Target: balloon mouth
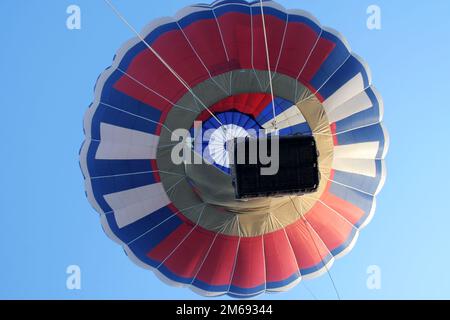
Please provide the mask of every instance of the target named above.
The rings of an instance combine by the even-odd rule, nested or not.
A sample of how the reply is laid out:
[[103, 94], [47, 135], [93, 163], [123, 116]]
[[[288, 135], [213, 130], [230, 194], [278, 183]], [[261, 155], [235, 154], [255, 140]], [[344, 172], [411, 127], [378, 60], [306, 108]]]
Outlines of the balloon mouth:
[[[199, 223], [205, 229], [230, 235], [238, 235], [241, 231], [244, 235], [256, 236], [271, 230], [275, 231], [298, 220], [299, 216], [308, 212], [314, 205], [327, 186], [327, 180], [330, 176], [333, 150], [332, 132], [321, 102], [304, 86], [295, 79], [279, 74], [274, 74], [274, 98], [267, 92], [261, 92], [255, 79], [255, 70], [242, 70], [238, 72], [230, 72], [205, 81], [197, 86], [211, 88], [215, 82], [233, 77], [233, 83], [248, 84], [249, 88], [243, 92], [241, 87], [231, 88], [228, 94], [193, 88], [201, 101], [210, 101], [207, 108], [200, 108], [188, 92], [176, 104], [185, 106], [188, 101], [192, 104], [190, 114], [173, 107], [168, 114], [165, 122], [166, 127], [161, 132], [159, 145], [171, 145], [171, 132], [180, 128], [188, 130], [193, 142], [189, 155], [189, 161], [184, 161], [179, 165], [174, 164], [170, 156], [170, 150], [160, 150], [157, 154], [157, 165], [162, 184], [175, 208], [188, 219], [196, 223], [199, 219], [199, 211], [183, 210], [195, 206], [204, 206], [204, 211]], [[277, 129], [280, 136], [303, 135], [314, 137], [317, 143], [320, 178], [316, 192], [310, 194], [308, 198], [297, 195], [275, 195], [246, 199], [237, 199], [229, 159], [229, 151], [226, 143], [237, 137], [256, 137], [266, 135], [274, 130], [274, 111], [277, 121]], [[273, 216], [280, 220], [281, 224], [272, 224], [266, 231], [267, 216]], [[267, 72], [257, 71], [261, 79], [267, 78]], [[238, 226], [229, 220], [240, 216]], [[176, 173], [181, 179], [165, 172]]]
[[230, 167], [230, 152], [229, 148], [235, 138], [256, 137], [262, 133], [263, 129], [253, 116], [230, 106], [230, 109], [222, 112], [213, 113], [209, 118], [203, 119], [200, 117], [196, 118], [195, 124], [191, 129], [191, 133], [194, 137], [194, 144], [193, 149], [201, 159], [210, 164], [214, 165], [217, 169], [222, 171], [226, 174], [231, 174]]

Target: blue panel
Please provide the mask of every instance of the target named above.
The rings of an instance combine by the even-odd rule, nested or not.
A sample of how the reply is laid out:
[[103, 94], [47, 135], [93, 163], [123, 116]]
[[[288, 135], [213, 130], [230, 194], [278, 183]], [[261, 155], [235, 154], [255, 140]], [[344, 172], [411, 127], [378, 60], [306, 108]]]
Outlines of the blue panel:
[[150, 160], [101, 160], [95, 159], [95, 156], [100, 143], [101, 142], [93, 141], [90, 144], [89, 149], [87, 155], [87, 165], [90, 177], [95, 177], [113, 175], [119, 175], [123, 174], [144, 172], [153, 170], [152, 169]]
[[340, 39], [331, 33], [323, 30], [322, 38], [326, 39], [336, 44], [335, 48], [333, 50], [319, 69], [311, 81], [312, 87], [318, 90], [331, 76], [345, 61], [350, 55], [350, 53]]
[[112, 210], [105, 200], [104, 195], [118, 192], [153, 184], [156, 182], [154, 178], [153, 173], [145, 173], [128, 176], [116, 176], [98, 179], [93, 179], [91, 180], [94, 196], [97, 202], [103, 211], [106, 212], [112, 211]]
[[356, 206], [364, 211], [364, 216], [354, 226], [359, 227], [366, 219], [369, 215], [373, 205], [374, 197], [372, 196], [344, 186], [336, 183], [332, 182], [329, 192], [338, 197]]
[[202, 290], [212, 292], [227, 292], [229, 287], [229, 285], [228, 284], [224, 285], [211, 285], [200, 280], [196, 279], [193, 281], [193, 285], [201, 289]]
[[153, 267], [156, 267], [162, 262], [151, 259], [146, 255], [150, 252], [160, 243], [179, 227], [183, 224], [182, 220], [176, 216], [172, 217], [174, 218], [169, 219], [160, 225], [149, 232], [143, 235], [138, 239], [134, 241], [128, 245], [134, 254], [143, 262]]
[[374, 160], [376, 164], [376, 177], [370, 177], [362, 175], [340, 171], [336, 170], [334, 176], [333, 180], [339, 183], [355, 188], [359, 190], [370, 194], [374, 194], [378, 188], [381, 181], [382, 167], [381, 160]]
[[191, 24], [197, 21], [202, 20], [215, 19], [214, 14], [212, 10], [206, 10], [204, 11], [196, 12], [191, 14], [186, 17], [184, 17], [178, 21], [179, 25], [183, 29], [187, 27]]
[[[286, 21], [287, 19], [287, 15], [286, 13], [271, 7], [264, 7], [264, 15], [269, 15], [274, 16], [280, 19], [281, 20]], [[260, 6], [258, 6], [252, 8], [252, 15], [261, 15], [261, 10]]]
[[265, 290], [265, 285], [263, 282], [261, 285], [251, 288], [242, 288], [237, 286], [231, 285], [229, 294], [231, 295], [235, 294], [236, 296], [245, 295], [245, 296], [249, 295], [253, 295], [261, 293]]
[[358, 74], [360, 73], [363, 79], [364, 87], [366, 89], [369, 85], [369, 81], [367, 73], [363, 65], [354, 56], [350, 56], [346, 61], [333, 75], [319, 91], [319, 92], [324, 99], [328, 98], [344, 85]]
[[[149, 212], [149, 214], [143, 218], [129, 225], [122, 228], [119, 228], [114, 217], [114, 213], [110, 213], [106, 214], [106, 216], [109, 226], [113, 232], [119, 239], [125, 243], [128, 243], [139, 237], [170, 217], [172, 217], [165, 222], [168, 226], [175, 226], [182, 222], [181, 221], [180, 218], [176, 216], [170, 208], [166, 206], [152, 213]], [[157, 234], [163, 234], [162, 230], [166, 230], [168, 229], [161, 228]]]
[[289, 22], [293, 22], [306, 24], [308, 26], [317, 34], [320, 34], [321, 30], [322, 30], [321, 27], [314, 22], [310, 19], [306, 17], [297, 15], [289, 15]]
[[250, 7], [237, 4], [230, 4], [225, 6], [216, 8], [214, 10], [217, 17], [218, 18], [223, 15], [231, 12], [236, 13], [250, 14]]
[[308, 275], [318, 271], [325, 267], [325, 266], [333, 257], [333, 255], [332, 254], [328, 254], [327, 256], [323, 258], [321, 262], [311, 267], [301, 269], [300, 272], [303, 275]]
[[300, 272], [298, 271], [296, 272], [286, 279], [278, 281], [272, 282], [267, 282], [266, 287], [268, 289], [276, 289], [284, 287], [288, 285], [297, 280], [300, 276]]
[[377, 158], [381, 158], [384, 150], [385, 143], [385, 139], [383, 130], [381, 124], [377, 123], [377, 124], [371, 126], [360, 128], [350, 131], [346, 132], [336, 135], [338, 141], [338, 145], [342, 145], [355, 144], [359, 143], [368, 142], [379, 141], [380, 143], [379, 149], [377, 154]]
[[352, 228], [352, 231], [346, 240], [346, 241], [336, 248], [331, 251], [331, 254], [334, 256], [338, 255], [344, 251], [346, 249], [347, 249], [352, 242], [354, 240], [357, 233], [357, 229], [356, 228]]
[[[102, 122], [116, 126], [134, 130], [140, 131], [151, 134], [155, 134], [158, 125], [156, 123], [131, 115], [119, 110], [109, 107], [105, 105], [101, 104], [97, 109], [93, 117], [91, 125], [91, 135], [93, 139], [97, 140], [101, 140], [100, 130], [100, 126]], [[154, 118], [159, 119], [159, 115]], [[149, 109], [148, 105], [145, 107]]]
[[[262, 125], [273, 119], [273, 104], [271, 101], [260, 113], [256, 118], [256, 121], [261, 125]], [[277, 97], [274, 99], [275, 105], [275, 115], [278, 115], [285, 111], [294, 105], [295, 104], [291, 101]]]

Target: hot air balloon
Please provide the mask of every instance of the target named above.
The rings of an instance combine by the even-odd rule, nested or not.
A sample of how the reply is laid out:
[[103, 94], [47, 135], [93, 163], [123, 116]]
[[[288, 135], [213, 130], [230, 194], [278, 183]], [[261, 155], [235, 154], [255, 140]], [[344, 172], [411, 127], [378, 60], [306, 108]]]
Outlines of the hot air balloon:
[[[372, 84], [371, 74], [365, 62], [352, 52], [346, 40], [335, 30], [324, 27], [306, 11], [286, 9], [272, 1], [219, 0], [211, 4], [198, 4], [182, 9], [174, 18], [162, 18], [151, 23], [135, 38], [124, 44], [118, 51], [111, 66], [100, 75], [95, 88], [95, 98], [84, 118], [85, 141], [80, 152], [80, 165], [84, 176], [87, 198], [99, 214], [102, 226], [107, 235], [122, 246], [130, 259], [138, 265], [151, 270], [166, 283], [184, 287], [206, 296], [228, 295], [244, 299], [267, 292], [287, 291], [304, 279], [316, 277], [327, 271], [335, 260], [352, 250], [361, 229], [369, 223], [374, 214], [376, 198], [386, 179], [384, 159], [388, 149], [388, 135], [381, 122], [383, 115], [383, 101]], [[249, 137], [251, 129], [277, 132], [281, 136], [301, 136], [314, 138], [318, 156], [319, 184], [314, 192], [302, 194], [236, 199], [226, 141], [240, 137]], [[181, 128], [193, 133], [196, 128], [211, 132], [192, 148], [193, 157], [208, 157], [209, 161], [198, 163], [173, 163], [172, 158], [174, 143], [172, 133]]]

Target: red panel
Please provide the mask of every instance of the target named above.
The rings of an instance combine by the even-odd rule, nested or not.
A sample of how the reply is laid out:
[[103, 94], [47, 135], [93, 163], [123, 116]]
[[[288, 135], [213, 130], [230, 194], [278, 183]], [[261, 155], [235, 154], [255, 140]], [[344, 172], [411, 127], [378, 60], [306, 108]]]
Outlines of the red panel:
[[[280, 52], [283, 40], [283, 36], [286, 24], [286, 21], [280, 19], [280, 18], [270, 15], [265, 15], [265, 20], [267, 40], [269, 52], [270, 64], [272, 70], [274, 70], [276, 66]], [[262, 15], [253, 15], [253, 64], [255, 69], [262, 70], [268, 70], [267, 61], [264, 32], [263, 28]]]
[[155, 183], [157, 183], [161, 181], [161, 179], [159, 173], [156, 159], [152, 159], [151, 161], [150, 159], [151, 168], [153, 172], [153, 176], [155, 180]]
[[[203, 20], [192, 24], [184, 29], [185, 33], [209, 70], [215, 75], [236, 68], [250, 69], [252, 65], [251, 48], [251, 18], [248, 14], [236, 13], [229, 13], [218, 18], [225, 44], [230, 58], [230, 62], [226, 61], [225, 53], [216, 22], [212, 20]], [[144, 50], [135, 57], [126, 71], [129, 76], [125, 75], [114, 85], [116, 89], [142, 102], [161, 110], [170, 109], [171, 105], [165, 98], [174, 103], [187, 91], [184, 87], [150, 50]], [[169, 65], [191, 86], [208, 79], [208, 73], [180, 30], [173, 30], [162, 35], [151, 45]], [[303, 66], [309, 53], [317, 38], [317, 34], [310, 28], [303, 24], [291, 22], [288, 26], [284, 45], [280, 60], [279, 70], [291, 76], [296, 77]], [[282, 42], [285, 22], [276, 17], [267, 15], [266, 20], [271, 62], [271, 66], [275, 68]], [[302, 75], [302, 80], [310, 81], [335, 44], [327, 40], [321, 38]], [[255, 67], [262, 70], [267, 70], [264, 40], [260, 15], [253, 17], [254, 24], [254, 49]], [[147, 87], [157, 93], [152, 93]]]
[[319, 35], [312, 29], [305, 24], [296, 22], [289, 22], [286, 32], [283, 48], [278, 68], [278, 71], [297, 79], [299, 73], [305, 65], [308, 57], [316, 42]]
[[331, 208], [336, 211], [348, 221], [353, 224], [356, 224], [365, 214], [363, 210], [351, 203], [336, 196], [329, 192], [325, 192], [322, 197], [322, 201]]
[[[170, 109], [171, 105], [170, 101], [174, 102], [187, 91], [183, 86], [153, 54], [148, 50], [146, 50], [136, 56], [126, 71], [129, 76], [125, 75], [120, 78], [114, 85], [115, 89], [141, 102], [160, 110]], [[168, 101], [164, 99], [165, 97]]]
[[299, 78], [303, 83], [309, 83], [313, 78], [323, 63], [336, 46], [333, 42], [323, 38], [321, 38], [318, 42], [311, 55], [304, 69]]
[[246, 105], [251, 103], [251, 99], [253, 95], [251, 94], [239, 94], [241, 95], [236, 95], [235, 98], [236, 104], [240, 106], [246, 106]]
[[179, 209], [172, 203], [171, 203], [166, 206], [179, 218], [183, 217], [184, 219], [185, 220], [181, 219], [186, 222], [187, 218], [185, 218], [183, 214], [181, 214]]
[[[234, 109], [246, 114], [252, 115], [253, 117], [257, 117], [260, 113], [268, 104], [272, 102], [272, 99], [270, 95], [263, 93], [250, 93], [248, 94], [242, 94], [231, 96], [220, 101], [209, 108], [210, 111], [214, 113], [218, 113]], [[196, 120], [200, 121], [204, 121], [211, 117], [210, 113], [205, 109], [197, 118]]]
[[196, 121], [205, 121], [210, 118], [212, 117], [210, 113], [211, 112], [214, 113], [218, 113], [223, 112], [230, 109], [229, 108], [229, 107], [225, 105], [224, 104], [224, 100], [222, 100], [210, 107], [209, 108], [209, 112], [206, 110], [202, 111], [198, 117], [197, 116]]
[[249, 14], [239, 13], [227, 13], [217, 18], [220, 26], [229, 57], [231, 61], [239, 65], [239, 68], [246, 69], [251, 69], [251, 18]]
[[176, 229], [168, 236], [147, 254], [148, 257], [154, 260], [163, 262], [162, 261], [168, 257], [172, 252], [180, 243], [193, 227], [193, 225], [185, 222]]
[[232, 276], [232, 272], [237, 252], [239, 239], [238, 237], [234, 237], [222, 235], [218, 235], [215, 240], [208, 255], [196, 277], [199, 280], [212, 285], [229, 285]]
[[201, 59], [213, 76], [235, 69], [236, 65], [228, 61], [223, 43], [222, 42], [217, 23], [216, 23], [215, 19], [209, 19], [207, 20], [201, 20], [190, 25], [183, 29], [187, 37]]
[[181, 30], [174, 30], [166, 33], [157, 39], [152, 46], [156, 51], [177, 73], [183, 79], [192, 87], [200, 81], [208, 78], [207, 70], [204, 67], [187, 41]]
[[[269, 101], [270, 103], [271, 99], [270, 96], [267, 94], [251, 94], [250, 98], [249, 96], [249, 101], [251, 101], [251, 104], [260, 107], [256, 108], [260, 111], [257, 113], [255, 111], [254, 116], [256, 117], [258, 116], [260, 112], [263, 108], [261, 105], [264, 105], [264, 101]], [[250, 102], [249, 103], [250, 105]]]
[[338, 214], [320, 202], [318, 200], [313, 208], [305, 215], [306, 220], [307, 220], [317, 233], [330, 251], [334, 250], [346, 242], [353, 230], [353, 226]]
[[179, 276], [187, 278], [193, 278], [196, 274], [208, 250], [211, 245], [215, 234], [200, 227], [196, 227], [180, 245], [172, 255], [168, 258], [164, 264], [167, 268]]
[[[252, 17], [241, 13], [228, 13], [218, 18], [225, 44], [230, 60], [227, 61], [219, 31], [216, 21], [211, 19], [198, 21], [186, 27], [184, 31], [190, 42], [206, 65], [205, 68], [180, 30], [169, 31], [161, 36], [151, 45], [158, 53], [191, 87], [209, 78], [207, 67], [213, 75], [229, 71], [237, 68], [248, 69], [252, 68], [252, 43], [251, 20], [253, 18], [254, 30], [253, 39], [254, 65], [256, 69], [267, 70], [264, 38], [262, 30], [262, 20], [260, 15]], [[187, 90], [180, 82], [150, 50], [144, 50], [135, 57], [126, 71], [129, 75], [124, 75], [115, 83], [114, 88], [144, 103], [163, 111], [159, 123], [164, 121], [174, 102], [178, 101]], [[317, 38], [317, 34], [309, 27], [300, 23], [291, 22], [288, 26], [285, 41], [280, 59], [279, 70], [295, 78], [303, 66]], [[268, 42], [270, 51], [271, 67], [275, 68], [282, 44], [285, 21], [267, 14], [266, 19]], [[333, 43], [322, 38], [318, 43], [302, 75], [301, 80], [306, 83], [314, 76], [320, 66], [334, 47]], [[255, 116], [266, 106], [259, 105], [260, 108], [251, 113]], [[157, 130], [158, 135], [161, 129], [160, 124]], [[315, 88], [309, 88], [315, 93]]]
[[330, 124], [330, 128], [333, 135], [337, 134], [336, 133], [336, 123], [334, 122]]
[[336, 123], [332, 123], [330, 126], [331, 132], [333, 136], [333, 143], [335, 146], [339, 145], [338, 138], [336, 134]]
[[256, 118], [270, 103], [271, 105], [272, 101], [273, 100], [271, 95], [264, 95], [264, 97], [256, 108], [252, 110], [252, 115], [253, 113]]
[[225, 101], [223, 101], [224, 108], [226, 106], [227, 106], [231, 108], [235, 108], [235, 95], [234, 95], [227, 97]]
[[[133, 60], [126, 71], [129, 76], [125, 75], [118, 80], [114, 87], [118, 90], [142, 102], [161, 110], [169, 109], [172, 105], [163, 98], [175, 103], [187, 90], [183, 85], [158, 58], [148, 49], [138, 54]], [[174, 30], [166, 33], [162, 35], [152, 44], [152, 48], [156, 51], [181, 78], [191, 86], [209, 78], [207, 71], [202, 64], [189, 45], [183, 34], [180, 30]], [[157, 94], [152, 93], [149, 88]]]
[[241, 238], [233, 277], [232, 284], [241, 288], [252, 288], [265, 283], [265, 275], [263, 247], [263, 238], [262, 237]]
[[274, 282], [284, 280], [288, 278], [298, 271], [297, 261], [287, 237], [285, 230], [284, 229], [264, 235], [264, 250], [266, 265], [266, 282]]
[[300, 269], [305, 269], [313, 267], [321, 263], [326, 258], [329, 253], [328, 249], [326, 247], [314, 232], [311, 227], [312, 226], [307, 225], [303, 219], [299, 219], [297, 222], [285, 228], [297, 260], [297, 263]]
[[323, 103], [325, 100], [318, 90], [316, 89], [318, 88], [314, 88], [311, 84], [307, 83], [303, 83], [311, 92], [315, 94], [316, 98], [318, 99], [320, 103]]

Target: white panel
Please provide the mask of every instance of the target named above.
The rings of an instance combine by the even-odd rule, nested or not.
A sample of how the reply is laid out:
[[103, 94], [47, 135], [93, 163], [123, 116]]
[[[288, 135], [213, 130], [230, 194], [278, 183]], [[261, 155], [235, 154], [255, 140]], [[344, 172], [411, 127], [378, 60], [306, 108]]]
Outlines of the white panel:
[[[296, 105], [294, 105], [281, 113], [275, 118], [277, 122], [277, 128], [281, 130], [282, 129], [294, 126], [303, 123], [307, 122], [306, 121], [302, 114]], [[272, 119], [261, 126], [264, 128], [268, 128], [272, 127], [273, 119]]]
[[[215, 163], [227, 168], [231, 167], [230, 166], [229, 152], [225, 147], [225, 143], [235, 138], [243, 138], [251, 135], [243, 128], [234, 124], [229, 124], [216, 129], [211, 135], [208, 145], [207, 149], [212, 159]], [[226, 137], [224, 133], [224, 129], [226, 133]]]
[[101, 123], [100, 133], [101, 135], [101, 139], [100, 144], [96, 153], [96, 159], [113, 160], [125, 160], [148, 159], [155, 159], [159, 138], [158, 136], [131, 129], [120, 127], [105, 123]]
[[358, 174], [370, 177], [376, 177], [376, 160], [364, 159], [348, 159], [334, 158], [332, 168], [341, 171], [351, 173]]
[[144, 217], [169, 204], [170, 201], [161, 183], [154, 184], [110, 194], [104, 196], [105, 200], [114, 212], [115, 219], [119, 228], [122, 228]]
[[335, 146], [334, 151], [334, 157], [342, 159], [344, 158], [351, 159], [375, 159], [379, 150], [379, 141], [375, 141], [373, 142], [369, 142], [361, 143], [346, 145]]
[[353, 97], [361, 92], [365, 90], [363, 79], [361, 73], [359, 73], [346, 83], [334, 93], [326, 100], [322, 103], [327, 114], [337, 107], [341, 105], [345, 102], [349, 100]]
[[332, 111], [328, 111], [327, 113], [330, 123], [336, 122], [346, 118], [353, 115], [357, 113], [371, 108], [374, 105], [365, 91], [363, 91], [341, 105], [336, 107]]

